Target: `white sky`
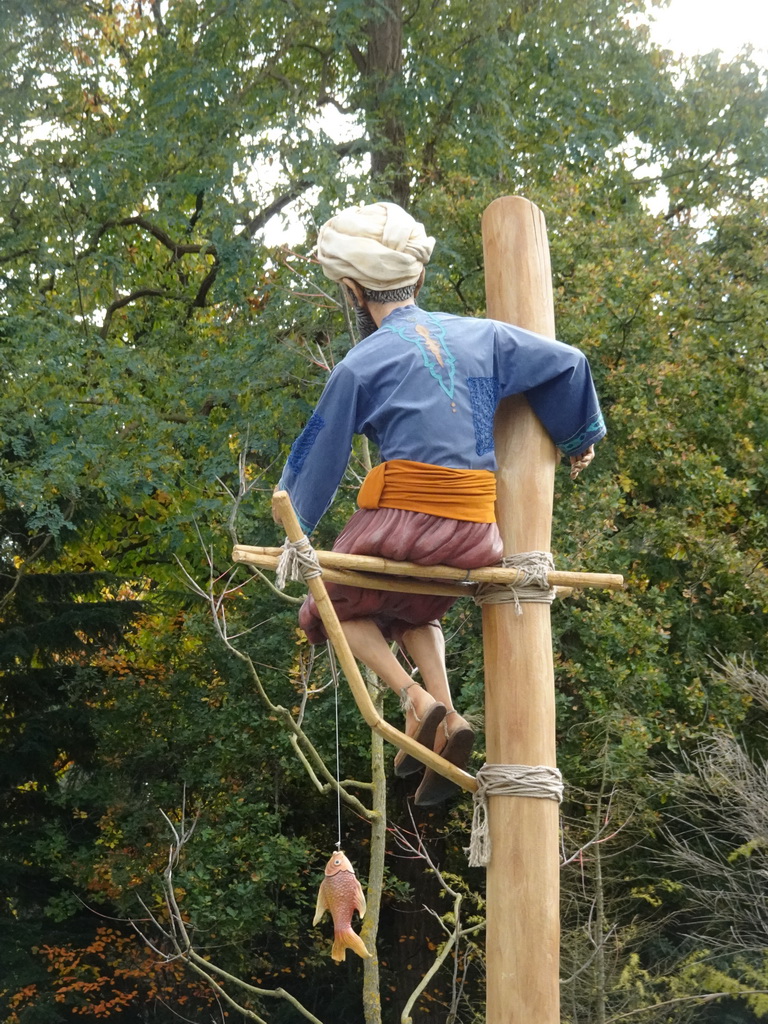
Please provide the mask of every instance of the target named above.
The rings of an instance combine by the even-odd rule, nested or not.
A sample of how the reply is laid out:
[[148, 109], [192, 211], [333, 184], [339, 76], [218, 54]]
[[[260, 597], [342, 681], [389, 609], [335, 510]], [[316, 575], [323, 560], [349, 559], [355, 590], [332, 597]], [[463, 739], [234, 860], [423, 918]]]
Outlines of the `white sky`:
[[747, 44], [762, 52], [754, 54], [760, 63], [768, 66], [768, 2], [763, 0], [705, 0], [672, 0], [668, 7], [654, 11], [655, 26], [652, 33], [656, 42], [679, 53], [690, 54], [707, 52], [719, 48], [726, 58], [730, 58]]

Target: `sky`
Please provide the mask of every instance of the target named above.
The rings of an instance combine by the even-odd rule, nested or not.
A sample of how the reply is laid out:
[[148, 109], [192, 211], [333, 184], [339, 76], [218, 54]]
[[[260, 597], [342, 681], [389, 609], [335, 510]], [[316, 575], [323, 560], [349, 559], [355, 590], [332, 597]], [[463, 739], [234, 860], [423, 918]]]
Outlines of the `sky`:
[[731, 57], [748, 43], [762, 53], [756, 55], [761, 63], [768, 66], [768, 2], [764, 0], [705, 0], [672, 0], [667, 8], [656, 10], [653, 37], [657, 42], [679, 53], [692, 54], [721, 49], [726, 57]]

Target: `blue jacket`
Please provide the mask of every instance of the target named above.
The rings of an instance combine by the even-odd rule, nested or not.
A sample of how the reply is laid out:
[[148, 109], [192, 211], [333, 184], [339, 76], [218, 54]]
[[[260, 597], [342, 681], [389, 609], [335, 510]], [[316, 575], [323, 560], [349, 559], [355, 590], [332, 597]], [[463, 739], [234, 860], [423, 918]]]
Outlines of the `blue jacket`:
[[380, 448], [382, 460], [403, 459], [460, 469], [496, 470], [493, 433], [494, 414], [501, 398], [523, 393], [557, 447], [567, 455], [579, 455], [606, 434], [587, 359], [578, 349], [502, 322], [428, 312], [416, 306], [399, 307], [386, 317], [379, 329], [350, 351], [332, 373], [311, 418], [292, 447], [278, 487], [287, 490], [305, 532], [310, 533], [331, 504], [349, 461], [353, 434], [364, 434]]

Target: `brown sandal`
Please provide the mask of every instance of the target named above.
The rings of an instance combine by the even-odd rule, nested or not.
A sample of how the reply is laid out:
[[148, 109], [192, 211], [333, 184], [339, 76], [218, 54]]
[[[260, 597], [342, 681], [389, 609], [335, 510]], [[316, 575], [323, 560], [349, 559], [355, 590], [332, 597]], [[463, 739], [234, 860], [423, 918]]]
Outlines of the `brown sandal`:
[[[406, 692], [409, 687], [405, 687], [401, 693], [401, 701], [404, 710], [412, 711], [419, 727], [411, 738], [417, 741], [431, 751], [433, 747], [435, 737], [438, 727], [445, 717], [446, 713], [445, 705], [439, 702], [434, 702], [420, 720], [415, 713]], [[423, 767], [423, 763], [414, 756], [401, 749], [394, 758], [394, 771], [396, 776], [405, 777], [418, 771]]]
[[[415, 804], [419, 806], [433, 806], [441, 803], [455, 794], [460, 788], [454, 783], [427, 766], [422, 780], [415, 794]], [[451, 735], [447, 737], [447, 741], [439, 755], [461, 769], [466, 769], [474, 743], [474, 732], [468, 725], [457, 730]], [[444, 722], [443, 727], [447, 734], [447, 729]], [[450, 710], [447, 714], [456, 713]]]

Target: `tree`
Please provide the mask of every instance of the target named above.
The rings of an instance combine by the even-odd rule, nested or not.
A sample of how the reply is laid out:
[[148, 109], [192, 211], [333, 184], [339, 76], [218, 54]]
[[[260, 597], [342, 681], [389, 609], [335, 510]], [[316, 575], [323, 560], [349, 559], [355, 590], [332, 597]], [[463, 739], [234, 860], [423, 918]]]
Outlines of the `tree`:
[[698, 945], [698, 956], [693, 959], [691, 974], [698, 973], [700, 983], [721, 987], [731, 998], [742, 999], [758, 1019], [768, 1012], [766, 973], [765, 895], [764, 886], [768, 818], [765, 797], [766, 770], [764, 717], [768, 702], [768, 678], [747, 661], [725, 663], [721, 667], [722, 676], [750, 699], [752, 714], [759, 727], [748, 739], [721, 730], [690, 753], [680, 768], [658, 776], [666, 798], [663, 819], [669, 850], [663, 862], [684, 895], [679, 904], [684, 929]]
[[[175, 877], [185, 889], [183, 905], [223, 954], [223, 968], [271, 986], [287, 967], [296, 989], [342, 1016], [359, 1012], [354, 975], [330, 992], [319, 936], [306, 937], [303, 926], [334, 809], [311, 796], [291, 742], [253, 701], [251, 676], [217, 642], [205, 610], [182, 585], [177, 557], [196, 580], [228, 571], [230, 492], [238, 489], [240, 456], [251, 491], [236, 520], [241, 538], [275, 541], [267, 500], [287, 450], [333, 365], [351, 343], [337, 302], [309, 258], [316, 225], [341, 204], [388, 195], [406, 204], [440, 235], [423, 302], [466, 314], [483, 311], [479, 213], [499, 193], [521, 191], [544, 208], [549, 223], [560, 336], [589, 352], [608, 413], [609, 438], [584, 483], [558, 485], [555, 552], [560, 565], [625, 572], [631, 589], [616, 597], [582, 596], [556, 610], [561, 754], [577, 848], [589, 843], [606, 776], [620, 788], [613, 807], [634, 809], [605, 879], [606, 923], [615, 911], [623, 935], [616, 974], [636, 955], [643, 970], [663, 959], [644, 927], [658, 924], [670, 949], [681, 941], [661, 909], [634, 892], [653, 868], [635, 843], [651, 844], [658, 810], [648, 771], [729, 722], [751, 728], [746, 700], [710, 670], [709, 653], [761, 655], [765, 645], [765, 285], [765, 73], [747, 57], [724, 66], [711, 56], [682, 65], [651, 45], [630, 0], [548, 4], [317, 4], [214, 0], [11, 3], [1, 25], [0, 344], [0, 507], [9, 534], [1, 551], [8, 590], [21, 598], [29, 577], [54, 571], [80, 606], [99, 603], [73, 583], [110, 570], [131, 596], [152, 597], [125, 650], [103, 648], [55, 705], [91, 730], [54, 810], [47, 803], [36, 853], [58, 892], [15, 948], [90, 948], [96, 925], [77, 936], [66, 887], [113, 916], [135, 916], [138, 887], [153, 907], [168, 841], [160, 809], [180, 822], [182, 800], [201, 820]], [[230, 599], [230, 621], [252, 630], [241, 640], [276, 704], [300, 707], [305, 657], [290, 610], [254, 580]], [[426, 942], [401, 944], [406, 866], [389, 858], [380, 935], [385, 1019], [397, 1019], [406, 967], [424, 971], [433, 958]], [[482, 664], [476, 612], [459, 606], [451, 617], [453, 669], [469, 709], [482, 709]], [[467, 878], [461, 855], [469, 809], [462, 802], [427, 825], [442, 834], [440, 868]], [[266, 246], [263, 228], [288, 208], [307, 225], [307, 241], [293, 251]], [[360, 778], [369, 760], [365, 730], [341, 702], [349, 776]], [[362, 462], [356, 462], [316, 540], [324, 548], [351, 507]], [[312, 734], [325, 753], [332, 751], [332, 709], [313, 698]], [[55, 777], [55, 732], [43, 715], [40, 763]], [[24, 1004], [26, 1014], [60, 1013], [41, 989]], [[629, 1005], [606, 973], [606, 1015]], [[321, 112], [341, 111], [350, 141], [338, 141]], [[12, 1000], [30, 981], [16, 972], [0, 984]], [[80, 827], [62, 855], [60, 814]], [[34, 601], [9, 611], [29, 633]], [[35, 723], [37, 709], [22, 701], [14, 727]], [[649, 213], [645, 201], [666, 188], [664, 214]], [[27, 832], [17, 859], [30, 859]], [[57, 940], [44, 933], [60, 917]]]

